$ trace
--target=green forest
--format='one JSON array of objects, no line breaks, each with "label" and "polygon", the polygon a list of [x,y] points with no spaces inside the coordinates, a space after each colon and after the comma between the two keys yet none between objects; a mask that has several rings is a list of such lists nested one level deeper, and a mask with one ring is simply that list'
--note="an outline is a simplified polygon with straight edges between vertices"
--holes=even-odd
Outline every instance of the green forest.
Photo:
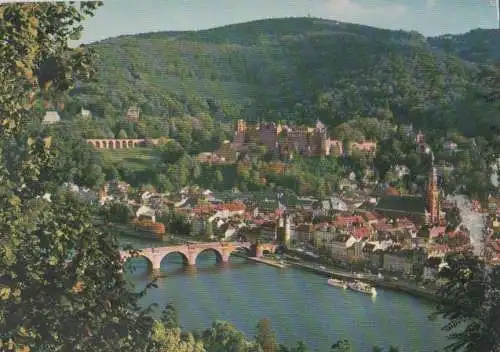
[{"label": "green forest", "polygon": [[[54,133],[91,138],[173,138],[177,143],[162,149],[183,149],[182,157],[172,160],[162,151],[144,150],[144,155],[119,156],[104,152],[91,171],[80,173],[97,181],[118,177],[136,186],[146,183],[163,190],[171,190],[195,182],[214,188],[252,190],[282,186],[303,194],[323,195],[337,188],[338,182],[353,170],[360,180],[366,168],[375,167],[380,180],[391,181],[389,166],[399,164],[410,166],[411,178],[396,183],[399,189],[410,190],[426,172],[430,164],[414,151],[416,146],[399,127],[412,125],[415,131],[422,130],[438,161],[457,166],[455,172],[445,177],[445,189],[449,192],[460,191],[478,198],[494,191],[487,180],[480,187],[473,177],[488,180],[489,164],[500,150],[498,106],[495,79],[499,76],[494,60],[500,55],[498,38],[492,30],[475,30],[465,34],[427,38],[416,32],[395,31],[313,18],[285,18],[250,22],[201,31],[181,32],[162,32],[121,36],[91,44],[87,48],[93,55],[97,73],[93,82],[79,82],[64,94],[47,100],[38,110],[58,107],[64,126],[48,128]],[[311,166],[326,163],[320,159],[308,166],[299,160],[287,166],[285,174],[278,177],[262,170],[279,157],[257,146],[245,167],[251,166],[249,172],[238,173],[244,166],[201,167],[193,156],[204,151],[215,151],[223,140],[231,139],[235,120],[241,118],[250,122],[281,121],[312,125],[319,119],[327,126],[332,137],[348,141],[376,140],[382,146],[373,161],[358,155],[345,160],[334,160],[327,166]],[[448,139],[460,145],[462,153],[450,156],[441,146]],[[139,122],[127,121],[124,116],[131,105],[140,107]],[[85,118],[80,114],[82,108],[92,111],[92,118]]]},{"label": "green forest", "polygon": [[470,112],[458,108],[467,98],[479,70],[494,60],[492,31],[480,30],[466,34],[457,39],[427,38],[415,32],[394,31],[313,18],[287,18],[256,21],[196,32],[161,32],[112,38],[90,45],[97,56],[98,82],[81,85],[69,93],[73,99],[64,111],[73,117],[83,106],[102,118],[120,118],[129,106],[137,104],[145,116],[168,119],[186,115],[196,117],[205,112],[220,122],[240,118],[252,121],[267,120],[291,120],[310,123],[319,118],[327,125],[333,127],[357,116],[396,120],[401,123],[413,123],[416,127],[426,129],[458,129],[467,135],[476,133],[475,126],[470,126]]}]

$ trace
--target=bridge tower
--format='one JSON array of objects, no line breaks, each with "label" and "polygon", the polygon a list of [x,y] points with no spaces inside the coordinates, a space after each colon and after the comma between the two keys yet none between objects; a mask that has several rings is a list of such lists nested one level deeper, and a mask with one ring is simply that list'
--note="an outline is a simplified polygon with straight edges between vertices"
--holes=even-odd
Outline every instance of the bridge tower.
[{"label": "bridge tower", "polygon": [[285,213],[284,216],[284,243],[287,247],[290,243],[291,233],[291,214],[289,214]]},{"label": "bridge tower", "polygon": [[257,242],[255,246],[255,256],[256,258],[260,258],[264,256],[264,250],[262,245],[258,242]]},{"label": "bridge tower", "polygon": [[291,238],[291,225],[292,219],[291,214],[290,214],[285,211],[280,217],[279,222],[279,228],[277,232],[275,240],[276,240],[288,246]]}]

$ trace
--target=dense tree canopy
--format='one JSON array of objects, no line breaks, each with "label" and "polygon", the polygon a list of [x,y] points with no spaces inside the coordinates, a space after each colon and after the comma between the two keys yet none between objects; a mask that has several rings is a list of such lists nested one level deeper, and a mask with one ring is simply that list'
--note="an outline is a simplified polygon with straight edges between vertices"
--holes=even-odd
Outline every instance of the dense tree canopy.
[{"label": "dense tree canopy", "polygon": [[[72,145],[59,149],[58,143],[74,143],[69,140],[52,143],[52,138],[28,126],[38,118],[31,108],[31,103],[48,95],[54,98],[71,86],[75,79],[87,78],[93,71],[88,65],[89,57],[83,48],[70,49],[67,45],[68,39],[80,30],[79,23],[97,7],[98,3],[21,3],[0,5],[0,39],[10,45],[0,47],[0,114],[2,121],[0,148],[1,171],[0,218],[0,338],[3,350],[64,351],[136,351],[148,348],[153,320],[136,304],[142,293],[134,294],[128,288],[120,272],[122,267],[115,238],[109,234],[103,233],[92,224],[93,210],[56,186],[84,175],[68,166],[72,158],[78,158],[76,167],[88,167],[91,156],[73,154],[63,156],[64,152],[82,153],[80,146]],[[51,193],[50,197],[39,198],[47,192]]]}]

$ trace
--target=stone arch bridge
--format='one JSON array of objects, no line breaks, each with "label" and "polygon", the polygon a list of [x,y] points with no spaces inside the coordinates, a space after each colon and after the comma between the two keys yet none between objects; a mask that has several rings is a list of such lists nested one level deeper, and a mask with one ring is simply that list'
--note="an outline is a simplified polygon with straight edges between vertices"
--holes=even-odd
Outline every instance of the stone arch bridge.
[{"label": "stone arch bridge", "polygon": [[91,145],[97,149],[126,149],[135,148],[139,146],[145,146],[145,139],[86,139],[87,143]]},{"label": "stone arch bridge", "polygon": [[145,257],[151,265],[153,270],[160,269],[161,262],[168,254],[175,253],[180,253],[187,265],[195,265],[198,255],[203,252],[209,250],[215,252],[218,262],[228,262],[231,254],[235,251],[243,248],[247,250],[251,256],[258,257],[262,257],[265,251],[274,253],[278,245],[269,243],[255,245],[248,242],[211,242],[207,243],[198,243],[142,249],[136,254],[132,254],[127,251],[120,251],[122,261],[126,261],[129,257]]}]

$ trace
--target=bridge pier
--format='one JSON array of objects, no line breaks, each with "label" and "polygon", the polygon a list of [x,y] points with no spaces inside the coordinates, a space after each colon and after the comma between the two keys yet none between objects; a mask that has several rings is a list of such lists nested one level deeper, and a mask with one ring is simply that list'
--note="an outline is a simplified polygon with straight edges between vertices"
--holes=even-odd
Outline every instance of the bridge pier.
[{"label": "bridge pier", "polygon": [[159,271],[161,267],[161,265],[162,257],[156,256],[154,258],[150,258],[150,260],[152,264],[152,270],[155,271]]},{"label": "bridge pier", "polygon": [[198,255],[198,253],[194,252],[190,252],[187,258],[187,265],[192,266],[196,265],[196,259]]}]

